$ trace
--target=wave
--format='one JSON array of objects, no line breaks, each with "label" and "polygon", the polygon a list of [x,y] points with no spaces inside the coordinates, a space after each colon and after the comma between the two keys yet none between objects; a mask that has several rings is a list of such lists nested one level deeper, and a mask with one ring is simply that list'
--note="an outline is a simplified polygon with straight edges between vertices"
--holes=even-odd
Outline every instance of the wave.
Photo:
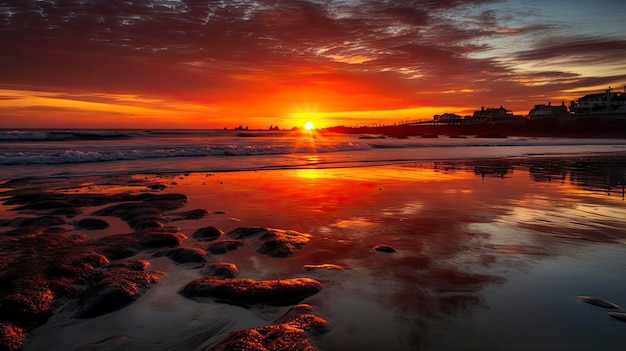
[{"label": "wave", "polygon": [[343,151],[368,150],[369,146],[365,144],[346,143],[337,145],[303,146],[269,145],[219,145],[215,146],[199,145],[183,145],[175,147],[169,146],[165,147],[151,146],[136,149],[98,150],[89,151],[81,150],[64,150],[57,152],[26,152],[0,153],[0,165],[56,164],[116,161],[125,160],[134,160],[164,158],[222,156],[253,156],[310,153],[325,153]]},{"label": "wave", "polygon": [[0,142],[5,141],[62,141],[85,140],[94,140],[115,139],[130,138],[135,136],[127,132],[111,131],[59,131],[36,131],[14,130],[8,131],[0,131]]}]

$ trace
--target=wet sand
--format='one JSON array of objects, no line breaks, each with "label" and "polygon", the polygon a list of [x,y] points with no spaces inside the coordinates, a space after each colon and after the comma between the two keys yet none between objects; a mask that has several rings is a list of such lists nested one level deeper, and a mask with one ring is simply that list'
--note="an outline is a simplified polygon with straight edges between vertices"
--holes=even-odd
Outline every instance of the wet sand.
[{"label": "wet sand", "polygon": [[[626,346],[624,334],[625,323],[606,314],[611,311],[579,301],[578,295],[598,296],[626,307],[626,204],[624,198],[626,158],[618,157],[547,158],[433,162],[392,166],[334,169],[312,169],[248,172],[142,175],[13,181],[4,184],[0,214],[2,279],[12,283],[2,287],[0,304],[33,284],[20,281],[29,272],[9,272],[27,251],[13,252],[6,249],[25,235],[37,238],[35,228],[63,228],[63,238],[80,242],[79,248],[90,247],[89,259],[101,254],[108,261],[90,266],[71,277],[71,288],[55,281],[49,313],[36,323],[13,321],[3,306],[2,321],[24,329],[23,350],[204,350],[216,345],[231,332],[273,326],[271,331],[302,330],[300,344],[324,350],[472,350],[495,349],[521,350],[588,349],[621,350]],[[284,304],[225,301],[216,297],[191,298],[180,293],[187,284],[211,274],[212,263],[233,263],[238,269],[237,278],[271,282],[303,277],[320,282],[321,290]],[[76,318],[88,289],[98,284],[93,273],[119,272],[110,267],[120,261],[140,261],[149,264],[136,273],[159,272],[155,282],[143,285],[134,300],[113,311],[87,318]],[[303,234],[272,241],[250,234],[235,236],[237,228],[271,228]],[[309,304],[306,314],[317,317],[315,324],[294,326],[281,318],[298,303]],[[76,213],[59,211],[58,202],[18,209],[37,195],[41,199],[71,200]],[[116,246],[106,239],[120,234],[164,232],[177,242],[147,241],[145,234],[115,238]],[[110,226],[100,229],[76,228],[77,221],[87,218],[104,219]],[[193,233],[210,225],[224,232],[215,240],[202,240]],[[177,247],[197,250],[177,262],[167,250]],[[148,208],[160,207],[160,211],[143,213],[141,222],[123,214]],[[239,240],[239,244],[221,253],[215,243]],[[116,213],[109,208],[121,204],[135,204]],[[168,193],[187,196],[184,204]],[[394,250],[374,250],[375,245],[386,245]],[[55,210],[60,221],[45,217]],[[121,253],[120,243],[134,248]],[[205,250],[201,257],[190,255]],[[41,279],[37,284],[51,284]]]}]

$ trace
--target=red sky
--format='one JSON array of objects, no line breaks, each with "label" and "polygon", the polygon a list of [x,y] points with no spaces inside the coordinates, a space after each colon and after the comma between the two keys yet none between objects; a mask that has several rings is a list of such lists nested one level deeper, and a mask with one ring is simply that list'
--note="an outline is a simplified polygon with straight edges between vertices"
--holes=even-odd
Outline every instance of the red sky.
[{"label": "red sky", "polygon": [[311,119],[317,126],[392,123],[402,120],[428,118],[437,113],[453,112],[463,115],[483,106],[504,107],[522,115],[539,103],[569,101],[590,92],[600,92],[610,85],[621,90],[626,84],[626,24],[622,17],[626,10],[626,2],[609,0],[577,1],[418,0],[414,1],[318,0],[201,1],[197,0],[38,0],[7,0],[0,2],[0,128],[232,128],[241,124],[264,129],[274,124],[287,129]]}]

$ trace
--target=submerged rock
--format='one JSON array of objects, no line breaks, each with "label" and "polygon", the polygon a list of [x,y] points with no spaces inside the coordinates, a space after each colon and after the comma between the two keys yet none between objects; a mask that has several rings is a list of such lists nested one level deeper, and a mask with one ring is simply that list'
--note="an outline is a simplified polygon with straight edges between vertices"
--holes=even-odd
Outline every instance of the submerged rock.
[{"label": "submerged rock", "polygon": [[317,293],[322,289],[322,285],[319,281],[309,278],[296,278],[258,281],[250,279],[239,278],[231,279],[225,279],[214,277],[206,277],[189,282],[179,293],[188,298],[214,298],[229,303],[248,305],[260,304],[277,305],[288,305],[299,302],[308,297]]},{"label": "submerged rock", "polygon": [[193,233],[192,237],[196,239],[196,240],[205,241],[211,241],[215,240],[224,234],[225,233],[221,230],[213,226],[207,226],[209,227],[204,227],[197,230]]},{"label": "submerged rock", "polygon": [[261,227],[244,227],[235,229],[226,235],[235,239],[244,240],[256,249],[258,253],[274,257],[285,257],[290,256],[299,250],[310,241],[310,234],[301,233],[296,231]]},{"label": "submerged rock", "polygon": [[578,297],[581,301],[601,307],[606,308],[612,309],[616,309],[620,308],[618,305],[612,302],[598,297],[588,296],[578,296]]},{"label": "submerged rock", "polygon": [[271,325],[255,328],[236,331],[230,333],[206,350],[210,351],[250,350],[277,351],[288,350],[293,351],[309,351],[318,350],[313,344],[311,338],[328,331],[328,321],[312,313],[312,308],[308,305],[298,305],[293,308],[284,316]]}]

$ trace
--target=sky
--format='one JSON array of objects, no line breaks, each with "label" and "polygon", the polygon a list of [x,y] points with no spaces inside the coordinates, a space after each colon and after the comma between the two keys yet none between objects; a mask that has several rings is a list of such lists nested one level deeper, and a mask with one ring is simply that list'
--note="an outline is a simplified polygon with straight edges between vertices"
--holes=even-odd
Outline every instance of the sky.
[{"label": "sky", "polygon": [[626,85],[626,0],[580,0],[418,0],[412,1],[334,0],[260,0],[256,1],[158,0],[0,0],[0,128],[232,128],[242,125],[266,130],[271,125],[287,129],[311,120],[316,127],[360,125],[432,118],[433,114],[452,113],[467,115],[482,107],[503,107],[517,114],[526,114],[536,104],[569,102],[588,93],[602,92],[609,86],[621,91]]}]

